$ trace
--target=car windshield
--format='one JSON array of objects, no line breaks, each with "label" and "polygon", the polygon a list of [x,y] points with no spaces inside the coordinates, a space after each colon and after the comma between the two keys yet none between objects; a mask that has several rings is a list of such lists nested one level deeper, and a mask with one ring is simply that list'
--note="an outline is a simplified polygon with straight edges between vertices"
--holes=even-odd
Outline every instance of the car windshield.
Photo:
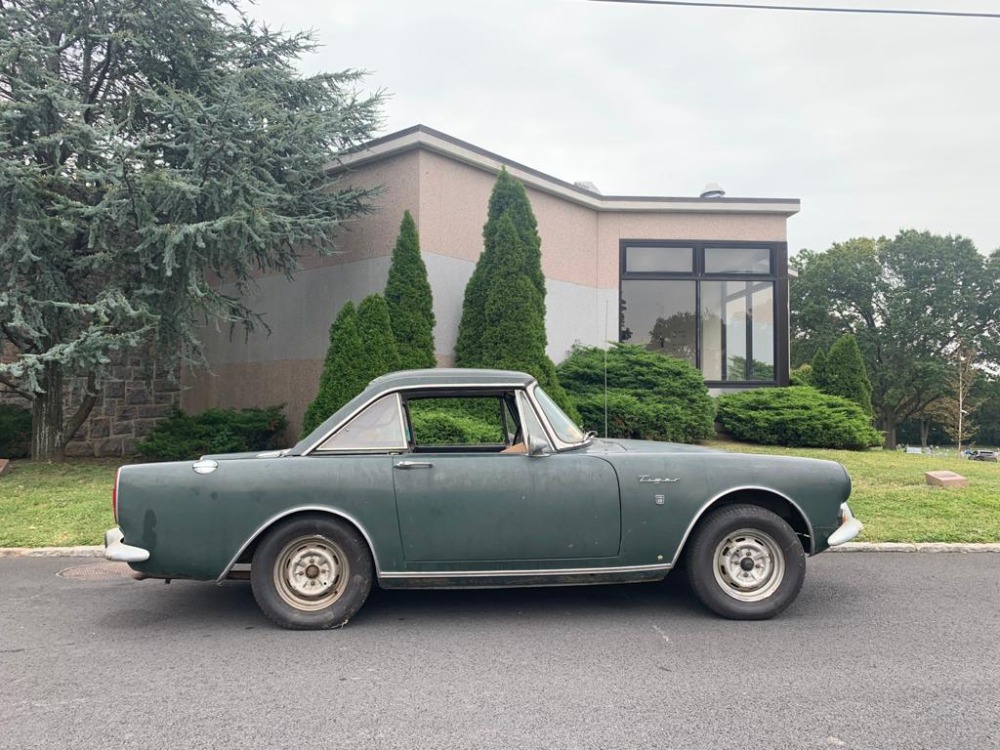
[{"label": "car windshield", "polygon": [[568,444],[579,444],[585,440],[585,434],[560,408],[544,391],[541,387],[536,386],[533,392],[534,396],[559,440]]}]

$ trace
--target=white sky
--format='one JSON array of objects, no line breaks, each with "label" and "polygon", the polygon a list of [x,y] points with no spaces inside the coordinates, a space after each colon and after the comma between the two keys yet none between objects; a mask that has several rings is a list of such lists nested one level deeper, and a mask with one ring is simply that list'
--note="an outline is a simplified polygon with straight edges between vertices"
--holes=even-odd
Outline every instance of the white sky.
[{"label": "white sky", "polygon": [[[564,0],[259,0],[248,12],[276,29],[313,30],[322,48],[303,63],[303,72],[360,68],[370,71],[366,86],[389,92],[382,135],[421,123],[561,179],[592,181],[606,195],[696,196],[708,182],[719,182],[731,197],[800,197],[803,209],[789,224],[790,249],[826,249],[831,243],[863,235],[894,235],[901,227],[967,235],[983,253],[1000,247],[1000,21],[646,6]],[[784,0],[781,4],[1000,12],[999,0]]]}]

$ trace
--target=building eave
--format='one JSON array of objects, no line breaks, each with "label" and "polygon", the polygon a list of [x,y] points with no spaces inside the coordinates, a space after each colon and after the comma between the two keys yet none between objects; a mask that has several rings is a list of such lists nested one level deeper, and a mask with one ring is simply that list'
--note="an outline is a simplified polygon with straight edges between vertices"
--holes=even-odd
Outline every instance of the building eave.
[{"label": "building eave", "polygon": [[800,199],[782,198],[720,198],[637,196],[607,196],[589,191],[423,125],[417,125],[376,139],[328,164],[325,171],[332,176],[412,151],[422,149],[496,175],[503,168],[527,186],[600,212],[695,213],[716,214],[762,214],[789,217],[800,211]]}]

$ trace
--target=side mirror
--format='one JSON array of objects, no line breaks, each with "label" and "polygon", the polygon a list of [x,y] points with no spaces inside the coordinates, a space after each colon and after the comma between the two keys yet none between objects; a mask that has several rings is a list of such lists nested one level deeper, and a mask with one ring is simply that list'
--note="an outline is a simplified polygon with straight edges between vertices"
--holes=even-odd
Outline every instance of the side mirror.
[{"label": "side mirror", "polygon": [[549,446],[545,440],[537,436],[528,436],[527,445],[527,452],[529,456],[544,456],[549,454]]}]

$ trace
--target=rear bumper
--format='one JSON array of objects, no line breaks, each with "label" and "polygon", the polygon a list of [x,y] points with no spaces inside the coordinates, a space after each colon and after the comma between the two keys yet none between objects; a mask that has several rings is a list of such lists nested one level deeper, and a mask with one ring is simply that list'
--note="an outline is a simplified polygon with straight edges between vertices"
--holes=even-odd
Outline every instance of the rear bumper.
[{"label": "rear bumper", "polygon": [[847,503],[841,503],[840,511],[841,525],[828,537],[827,544],[830,547],[841,545],[853,539],[860,533],[863,528],[863,524],[854,517]]},{"label": "rear bumper", "polygon": [[138,547],[124,544],[124,537],[119,527],[117,526],[105,532],[105,558],[118,562],[135,563],[146,561],[150,555],[149,551]]}]

